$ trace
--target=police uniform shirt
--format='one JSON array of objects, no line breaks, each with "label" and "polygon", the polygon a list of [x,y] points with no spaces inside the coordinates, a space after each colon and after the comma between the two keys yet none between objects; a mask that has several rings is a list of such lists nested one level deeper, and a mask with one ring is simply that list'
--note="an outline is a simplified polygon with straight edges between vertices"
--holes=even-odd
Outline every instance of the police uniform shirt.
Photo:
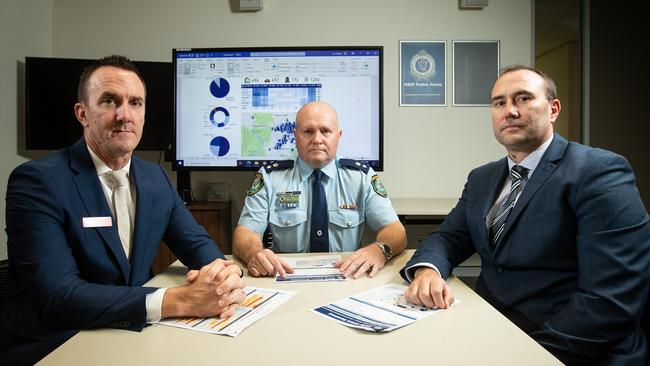
[{"label": "police uniform shirt", "polygon": [[[260,169],[249,191],[238,223],[254,232],[263,233],[269,225],[273,236],[273,245],[271,249],[275,252],[307,252],[309,247],[311,207],[312,175],[313,169],[298,157],[295,161],[281,161]],[[349,159],[341,159],[337,158],[321,169],[324,174],[322,180],[327,199],[329,224],[330,252],[353,251],[359,248],[365,223],[374,231],[387,224],[398,220],[387,193],[375,172],[368,165]]]}]

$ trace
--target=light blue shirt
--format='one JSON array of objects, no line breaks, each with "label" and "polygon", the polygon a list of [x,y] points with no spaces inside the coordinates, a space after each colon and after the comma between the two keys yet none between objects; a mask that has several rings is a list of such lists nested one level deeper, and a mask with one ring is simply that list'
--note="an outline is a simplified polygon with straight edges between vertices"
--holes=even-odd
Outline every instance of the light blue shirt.
[{"label": "light blue shirt", "polygon": [[[312,175],[313,169],[298,157],[293,167],[268,171],[263,168],[259,170],[257,179],[247,197],[238,223],[254,232],[263,233],[269,225],[273,236],[273,245],[271,249],[275,252],[307,252],[309,247],[311,208]],[[365,173],[360,164],[358,168],[341,166],[338,157],[320,170],[324,173],[322,181],[326,194],[328,208],[330,252],[355,251],[360,245],[365,224],[375,232],[383,226],[399,219],[375,172],[370,168]],[[263,180],[263,187],[259,187],[259,179]]]}]

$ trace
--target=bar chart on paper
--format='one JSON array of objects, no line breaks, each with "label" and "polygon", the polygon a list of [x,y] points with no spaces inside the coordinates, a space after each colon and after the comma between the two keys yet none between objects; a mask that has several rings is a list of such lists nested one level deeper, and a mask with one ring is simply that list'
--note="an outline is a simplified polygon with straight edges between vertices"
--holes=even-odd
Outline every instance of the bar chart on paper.
[{"label": "bar chart on paper", "polygon": [[177,318],[163,319],[156,324],[158,324],[177,327],[197,331],[225,335],[235,337],[253,323],[280,306],[296,293],[292,291],[283,291],[264,288],[247,287],[243,290],[246,294],[246,298],[231,317],[223,319],[217,317],[203,318]]}]

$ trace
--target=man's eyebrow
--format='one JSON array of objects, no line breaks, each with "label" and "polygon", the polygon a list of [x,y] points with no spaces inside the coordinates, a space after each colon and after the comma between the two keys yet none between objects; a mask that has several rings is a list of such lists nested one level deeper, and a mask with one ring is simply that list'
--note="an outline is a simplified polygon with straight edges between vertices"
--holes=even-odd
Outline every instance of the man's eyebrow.
[{"label": "man's eyebrow", "polygon": [[105,91],[100,94],[100,99],[104,99],[108,97],[113,98],[111,99],[116,99],[118,95],[113,92],[109,91]]},{"label": "man's eyebrow", "polygon": [[[527,90],[523,89],[511,93],[511,95],[515,97],[521,95],[533,95],[533,93]],[[491,98],[492,101],[503,99],[507,98],[506,97],[505,95],[496,95]]]}]

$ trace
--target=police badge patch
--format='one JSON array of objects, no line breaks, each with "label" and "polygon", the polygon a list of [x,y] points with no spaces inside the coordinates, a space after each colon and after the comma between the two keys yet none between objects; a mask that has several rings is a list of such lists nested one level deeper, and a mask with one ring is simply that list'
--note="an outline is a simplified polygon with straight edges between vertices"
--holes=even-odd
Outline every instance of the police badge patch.
[{"label": "police badge patch", "polygon": [[373,175],[371,178],[371,184],[374,191],[379,195],[385,198],[389,197],[388,196],[388,192],[387,191],[380,180],[378,175]]},{"label": "police badge patch", "polygon": [[255,176],[255,178],[251,185],[251,186],[247,192],[246,192],[248,196],[254,195],[258,192],[264,187],[264,183],[263,178],[261,173],[257,172]]}]

